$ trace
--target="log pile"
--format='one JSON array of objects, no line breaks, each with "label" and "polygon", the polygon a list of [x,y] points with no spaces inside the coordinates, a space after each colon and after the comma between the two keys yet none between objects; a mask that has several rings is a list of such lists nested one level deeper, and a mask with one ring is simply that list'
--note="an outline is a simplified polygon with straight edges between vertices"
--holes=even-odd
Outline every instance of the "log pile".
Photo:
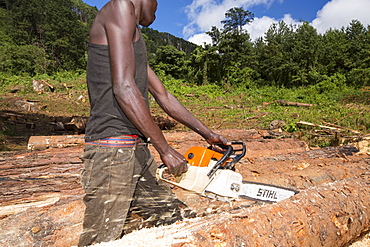
[{"label": "log pile", "polygon": [[[243,200],[227,203],[215,201],[174,188],[178,198],[187,204],[199,217],[169,226],[140,230],[124,236],[124,244],[117,242],[118,246],[156,246],[323,246],[342,246],[370,228],[370,156],[365,153],[357,155],[357,149],[351,146],[326,148],[308,151],[306,144],[294,139],[263,139],[260,132],[253,130],[224,130],[223,134],[230,140],[243,141],[247,143],[247,156],[235,167],[243,176],[244,180],[269,183],[299,189],[300,193],[290,199],[274,204],[264,204]],[[80,183],[82,147],[69,147],[21,153],[0,153],[0,230],[0,246],[71,246],[76,244],[82,228],[81,224],[84,208],[82,201],[83,192]],[[199,145],[204,146],[208,145],[201,138],[192,132],[180,133],[171,132],[164,135],[171,145],[183,154],[191,146]],[[104,246],[114,246],[113,242]],[[144,245],[138,244],[139,239]]]},{"label": "log pile", "polygon": [[1,171],[0,180],[0,230],[0,246],[8,247],[19,246],[71,246],[71,244],[76,243],[76,238],[81,229],[81,223],[84,207],[82,200],[83,192],[79,183],[82,164],[80,158],[81,152],[81,148],[67,148],[65,149],[50,149],[42,151],[16,154],[4,152],[0,157],[0,167]]},{"label": "log pile", "polygon": [[347,179],[333,183],[314,187],[303,191],[293,197],[275,204],[269,204],[247,208],[185,221],[171,226],[147,229],[130,234],[115,242],[96,245],[100,247],[107,246],[134,246],[138,247],[150,246],[154,247],[165,246],[190,246],[194,247],[231,246],[279,246],[283,247],[298,246],[342,246],[358,236],[370,227],[370,202],[368,198],[370,194],[369,180],[370,176],[365,177]]}]

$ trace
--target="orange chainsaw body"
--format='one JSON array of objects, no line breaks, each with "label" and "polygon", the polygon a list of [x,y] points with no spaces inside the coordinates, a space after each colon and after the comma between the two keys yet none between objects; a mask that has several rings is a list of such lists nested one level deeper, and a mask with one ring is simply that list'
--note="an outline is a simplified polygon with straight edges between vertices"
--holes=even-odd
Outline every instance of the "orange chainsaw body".
[{"label": "orange chainsaw body", "polygon": [[[195,147],[191,147],[186,153],[185,155],[184,155],[189,165],[193,166],[202,167],[206,167],[209,165],[212,160],[216,161],[220,160],[223,156],[223,154],[219,153],[207,148],[196,146]],[[220,166],[224,166],[226,162],[225,163]]]}]

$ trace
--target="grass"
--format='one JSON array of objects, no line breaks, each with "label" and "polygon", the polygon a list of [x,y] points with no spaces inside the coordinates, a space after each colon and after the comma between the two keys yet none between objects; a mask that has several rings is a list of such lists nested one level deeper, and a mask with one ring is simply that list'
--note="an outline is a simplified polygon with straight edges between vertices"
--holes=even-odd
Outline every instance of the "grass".
[{"label": "grass", "polygon": [[[333,86],[331,81],[328,85],[323,84],[291,89],[286,88],[266,87],[246,89],[241,85],[237,87],[221,87],[214,85],[205,85],[201,86],[189,85],[181,81],[170,78],[162,78],[167,89],[171,92],[197,117],[212,129],[269,129],[270,123],[275,120],[285,121],[284,131],[294,134],[305,140],[309,140],[311,145],[324,146],[332,145],[333,141],[329,138],[323,138],[313,134],[315,129],[311,127],[297,124],[300,120],[318,125],[325,125],[330,124],[358,131],[363,135],[368,135],[370,131],[370,88],[356,89],[342,84]],[[34,101],[43,107],[37,113],[37,119],[44,118],[52,119],[56,117],[89,116],[89,105],[84,73],[65,72],[52,76],[41,75],[34,78],[3,75],[0,75],[0,111],[20,111],[14,105],[14,99],[25,99]],[[53,92],[49,87],[43,93],[38,93],[33,90],[32,79],[45,80],[54,88]],[[284,100],[288,101],[313,104],[312,107],[281,106],[276,100]],[[4,140],[10,135],[11,125],[7,130],[0,130],[0,150],[7,150]],[[151,102],[151,106],[153,115],[165,115],[155,102]],[[177,130],[188,130],[185,126],[177,125]],[[348,131],[343,134],[351,137],[354,132]],[[6,119],[0,119],[5,123]]]}]

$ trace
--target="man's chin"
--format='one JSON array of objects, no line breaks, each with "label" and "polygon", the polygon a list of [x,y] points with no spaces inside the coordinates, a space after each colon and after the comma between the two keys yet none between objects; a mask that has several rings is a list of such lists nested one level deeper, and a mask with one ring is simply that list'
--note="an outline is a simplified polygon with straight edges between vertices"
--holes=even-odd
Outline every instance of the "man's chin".
[{"label": "man's chin", "polygon": [[150,26],[155,20],[156,19],[155,15],[152,19],[148,20],[149,19],[144,19],[139,22],[140,25],[146,27]]},{"label": "man's chin", "polygon": [[152,22],[145,22],[139,23],[140,25],[145,27],[149,27],[154,21],[150,21]]}]

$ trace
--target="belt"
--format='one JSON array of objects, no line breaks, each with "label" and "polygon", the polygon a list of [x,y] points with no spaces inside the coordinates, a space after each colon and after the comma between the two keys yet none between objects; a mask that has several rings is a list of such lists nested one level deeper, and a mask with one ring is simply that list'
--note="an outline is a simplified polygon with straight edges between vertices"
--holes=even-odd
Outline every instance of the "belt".
[{"label": "belt", "polygon": [[85,142],[86,145],[92,145],[110,147],[132,147],[136,146],[140,143],[142,142],[142,138],[137,135],[120,135],[122,136],[112,137],[108,137],[104,138],[94,141]]}]

